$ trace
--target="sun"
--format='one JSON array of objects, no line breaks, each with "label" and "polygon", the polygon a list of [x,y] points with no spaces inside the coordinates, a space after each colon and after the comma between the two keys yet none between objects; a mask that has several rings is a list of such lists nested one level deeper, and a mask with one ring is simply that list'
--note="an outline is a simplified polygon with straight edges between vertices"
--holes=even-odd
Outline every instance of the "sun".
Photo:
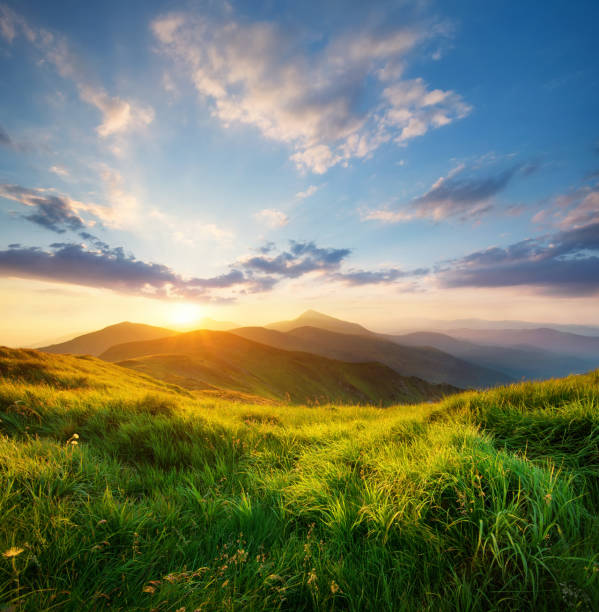
[{"label": "sun", "polygon": [[171,323],[180,326],[187,326],[192,324],[200,319],[202,314],[201,308],[195,304],[187,303],[180,303],[173,306],[169,318]]}]

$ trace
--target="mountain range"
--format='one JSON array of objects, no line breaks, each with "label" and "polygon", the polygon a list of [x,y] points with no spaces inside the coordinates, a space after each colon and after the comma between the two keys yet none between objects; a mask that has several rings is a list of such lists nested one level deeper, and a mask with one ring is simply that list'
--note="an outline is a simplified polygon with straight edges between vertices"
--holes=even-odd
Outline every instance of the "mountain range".
[{"label": "mountain range", "polygon": [[588,371],[599,365],[599,338],[548,328],[479,329],[462,327],[442,333],[428,330],[401,334],[379,334],[359,324],[308,310],[295,319],[272,323],[262,327],[235,327],[234,323],[202,319],[201,326],[223,331],[202,330],[184,333],[165,328],[127,322],[117,324],[39,350],[54,353],[90,354],[195,390],[236,393],[271,399],[291,398],[295,401],[331,400],[380,403],[434,399],[457,388],[484,388],[521,379],[541,379]]},{"label": "mountain range", "polygon": [[403,376],[387,366],[377,362],[351,363],[331,359],[305,352],[282,350],[252,341],[231,333],[206,330],[201,330],[158,339],[115,345],[102,354],[100,358],[181,386],[198,390],[226,389],[263,397],[305,403],[347,402],[377,404],[408,403],[435,399],[459,390],[449,385],[434,385],[419,378]]}]

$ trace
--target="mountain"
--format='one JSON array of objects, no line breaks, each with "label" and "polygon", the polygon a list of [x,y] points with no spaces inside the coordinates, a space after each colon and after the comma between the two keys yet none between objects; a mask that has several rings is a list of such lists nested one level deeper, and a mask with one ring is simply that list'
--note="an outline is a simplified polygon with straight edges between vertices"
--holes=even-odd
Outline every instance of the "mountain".
[{"label": "mountain", "polygon": [[306,351],[334,359],[352,362],[377,361],[391,368],[403,376],[414,376],[436,383],[447,383],[455,386],[478,388],[512,382],[513,378],[506,374],[476,365],[431,347],[402,346],[391,340],[370,332],[366,335],[343,334],[311,326],[305,326],[286,332],[265,328],[251,327],[236,329],[231,332],[251,340],[286,350]]},{"label": "mountain", "polygon": [[599,326],[593,325],[546,323],[512,320],[489,320],[473,318],[448,320],[420,318],[403,318],[400,324],[395,324],[395,334],[401,334],[419,330],[448,332],[448,330],[465,329],[490,330],[508,330],[549,328],[554,330],[573,333],[588,336],[599,336]]},{"label": "mountain", "polygon": [[444,334],[432,332],[415,332],[408,334],[394,336],[394,341],[405,346],[431,346],[476,364],[499,371],[518,379],[523,377],[527,379],[542,379],[565,376],[574,373],[584,373],[598,366],[598,362],[590,358],[564,355],[533,347],[510,347],[481,345]]},{"label": "mountain", "polygon": [[68,341],[39,348],[38,350],[49,353],[78,354],[99,355],[115,344],[127,342],[147,340],[175,335],[177,332],[164,328],[129,322],[122,322],[100,330],[82,335]]},{"label": "mountain", "polygon": [[239,325],[235,323],[227,321],[219,321],[208,317],[204,317],[199,321],[198,325],[198,329],[203,329],[215,331],[228,331],[235,328],[239,327]]},{"label": "mountain", "polygon": [[594,358],[599,366],[599,337],[595,337],[559,331],[550,328],[487,330],[461,328],[447,331],[452,336],[473,342],[501,346],[529,346],[562,354]]},{"label": "mountain", "polygon": [[248,340],[232,333],[201,330],[159,339],[121,344],[110,348],[99,357],[103,359],[187,388],[201,390],[224,389],[296,403],[326,402],[330,401],[369,404],[412,403],[435,399],[456,391],[455,387],[448,385],[433,385],[419,378],[402,376],[392,369],[380,363],[348,363],[303,352],[286,351]]},{"label": "mountain", "polygon": [[349,322],[312,310],[307,310],[294,320],[272,323],[265,326],[267,329],[271,329],[283,332],[287,332],[300,327],[310,326],[338,333],[368,336],[375,336],[375,333],[356,323]]}]

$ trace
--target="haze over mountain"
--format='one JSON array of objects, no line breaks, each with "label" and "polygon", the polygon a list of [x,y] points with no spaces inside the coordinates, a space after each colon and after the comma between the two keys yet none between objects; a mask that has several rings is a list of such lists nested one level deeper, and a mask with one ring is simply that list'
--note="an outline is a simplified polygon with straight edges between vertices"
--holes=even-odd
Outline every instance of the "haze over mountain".
[{"label": "haze over mountain", "polygon": [[305,326],[282,332],[268,328],[253,327],[236,329],[232,333],[266,344],[287,350],[299,350],[308,351],[331,358],[354,362],[377,361],[386,365],[405,376],[416,376],[432,382],[442,382],[462,387],[482,387],[511,382],[512,378],[504,373],[495,371],[470,363],[434,348],[426,347],[402,346],[384,337],[365,330],[361,335],[339,333],[326,329],[310,326]]},{"label": "haze over mountain", "polygon": [[165,328],[130,322],[122,322],[99,330],[82,335],[65,342],[39,348],[38,350],[50,353],[77,354],[86,354],[97,356],[116,344],[135,341],[147,340],[176,335],[178,332]]},{"label": "haze over mountain", "polygon": [[375,335],[375,333],[356,323],[345,321],[314,310],[307,310],[295,319],[286,321],[277,322],[265,325],[266,329],[271,329],[283,332],[287,332],[300,327],[310,326],[335,332],[346,334],[369,336]]},{"label": "haze over mountain", "polygon": [[416,332],[408,334],[400,335],[394,337],[399,344],[410,346],[431,346],[476,364],[503,372],[517,379],[523,378],[530,379],[542,379],[550,377],[563,376],[574,373],[584,373],[598,366],[599,359],[595,358],[560,354],[534,347],[519,347],[482,345],[436,332]]},{"label": "haze over mountain", "polygon": [[203,329],[215,331],[228,331],[235,328],[239,328],[238,324],[233,322],[216,320],[212,318],[208,317],[204,317],[199,320],[195,326],[196,329]]},{"label": "haze over mountain", "polygon": [[159,339],[116,345],[103,353],[100,358],[191,389],[227,389],[269,398],[299,402],[345,401],[351,403],[377,403],[417,402],[437,398],[456,391],[455,387],[431,384],[419,378],[402,376],[382,363],[348,363],[303,352],[286,351],[254,342],[227,332],[201,330]]},{"label": "haze over mountain", "polygon": [[450,319],[452,320],[408,317],[403,319],[400,325],[394,325],[394,334],[404,334],[415,331],[436,331],[448,333],[460,329],[485,330],[520,330],[546,328],[588,336],[599,336],[599,326],[542,322],[511,320],[491,320],[475,318]]},{"label": "haze over mountain", "polygon": [[537,329],[519,329],[487,330],[460,329],[448,330],[449,334],[469,341],[501,346],[527,346],[580,357],[590,357],[596,359],[599,363],[599,337],[586,336],[547,328]]}]

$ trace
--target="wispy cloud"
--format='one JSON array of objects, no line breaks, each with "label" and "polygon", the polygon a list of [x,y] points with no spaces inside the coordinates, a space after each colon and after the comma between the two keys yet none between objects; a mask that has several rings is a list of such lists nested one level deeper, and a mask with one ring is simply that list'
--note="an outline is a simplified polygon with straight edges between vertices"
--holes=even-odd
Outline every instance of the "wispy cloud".
[{"label": "wispy cloud", "polygon": [[315,185],[310,185],[303,191],[297,193],[295,197],[300,200],[308,198],[315,194],[318,191],[319,187]]},{"label": "wispy cloud", "polygon": [[26,21],[24,17],[5,5],[0,5],[0,34],[9,44],[13,44],[20,35],[37,50],[43,60],[53,66],[60,76],[73,82],[77,89],[81,100],[93,106],[101,113],[102,121],[96,128],[98,135],[103,138],[128,131],[145,127],[153,121],[154,112],[151,107],[131,100],[109,95],[106,91],[92,76],[76,54],[71,51],[65,38],[48,30],[33,26]]},{"label": "wispy cloud", "polygon": [[287,215],[283,212],[279,210],[273,209],[264,209],[255,214],[256,219],[271,228],[277,228],[285,226],[289,222]]},{"label": "wispy cloud", "polygon": [[556,197],[533,217],[533,222],[557,227],[563,230],[582,227],[594,223],[599,223],[599,184],[592,175],[589,182]]},{"label": "wispy cloud", "polygon": [[64,178],[70,176],[70,174],[68,170],[62,166],[58,165],[54,165],[49,168],[50,171],[59,176]]},{"label": "wispy cloud", "polygon": [[50,190],[44,189],[33,189],[11,184],[0,184],[0,197],[17,202],[34,210],[33,212],[24,216],[24,218],[34,223],[57,233],[63,233],[68,230],[77,231],[82,229],[87,225],[94,225],[94,221],[86,223],[80,215],[81,211],[91,213],[98,218],[98,212],[102,208],[96,205],[83,203],[65,196],[54,193]]},{"label": "wispy cloud", "polygon": [[402,70],[409,53],[430,36],[439,35],[435,29],[416,26],[392,29],[385,27],[366,29],[336,36],[318,51],[309,51],[310,43],[272,23],[239,21],[228,13],[221,19],[193,13],[171,13],[157,18],[152,24],[152,30],[162,49],[174,62],[179,71],[186,73],[203,101],[224,126],[241,123],[255,126],[265,137],[291,145],[291,158],[298,168],[322,174],[334,165],[369,156],[384,143],[393,140],[401,143],[466,116],[471,108],[456,92],[430,89],[422,79],[401,80]]},{"label": "wispy cloud", "polygon": [[533,171],[530,164],[518,164],[491,173],[487,170],[481,174],[479,169],[467,173],[465,164],[459,164],[445,176],[439,178],[424,195],[413,199],[407,206],[364,211],[363,220],[376,220],[388,223],[406,222],[415,219],[430,219],[436,221],[452,218],[458,218],[463,221],[479,217],[493,208],[493,200],[519,174],[528,174]]}]

